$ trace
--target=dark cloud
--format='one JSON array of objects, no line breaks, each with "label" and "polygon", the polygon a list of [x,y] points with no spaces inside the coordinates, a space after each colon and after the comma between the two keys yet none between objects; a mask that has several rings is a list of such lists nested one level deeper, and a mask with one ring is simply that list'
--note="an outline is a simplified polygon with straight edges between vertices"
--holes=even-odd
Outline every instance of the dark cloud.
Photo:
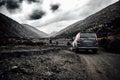
[{"label": "dark cloud", "polygon": [[12,12],[17,9],[20,8],[20,4],[21,4],[23,0],[0,0],[0,6],[4,6],[9,10],[7,11]]},{"label": "dark cloud", "polygon": [[59,5],[57,4],[53,4],[55,5],[51,5],[51,9],[52,11],[56,11],[59,7]]},{"label": "dark cloud", "polygon": [[30,16],[30,20],[34,20],[42,18],[45,14],[45,12],[43,11],[35,10]]},{"label": "dark cloud", "polygon": [[6,7],[8,8],[6,9],[15,9],[20,7],[18,6],[20,6],[18,2],[14,1],[7,1]]},{"label": "dark cloud", "polygon": [[0,6],[5,5],[5,1],[4,0],[0,0]]},{"label": "dark cloud", "polygon": [[41,0],[26,0],[30,3],[41,2],[43,1]]}]

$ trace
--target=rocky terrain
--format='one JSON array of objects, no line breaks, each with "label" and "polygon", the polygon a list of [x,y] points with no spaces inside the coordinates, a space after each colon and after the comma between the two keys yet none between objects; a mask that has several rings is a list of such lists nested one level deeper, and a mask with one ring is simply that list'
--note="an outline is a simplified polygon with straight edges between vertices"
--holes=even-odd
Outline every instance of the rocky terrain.
[{"label": "rocky terrain", "polygon": [[25,46],[15,45],[11,47],[9,46],[1,46],[0,49],[0,80],[120,80],[120,55],[115,53],[108,53],[101,50],[101,49],[95,54],[89,51],[89,52],[80,51],[76,53],[71,51],[69,47],[63,46],[61,47],[59,43],[58,45],[54,46],[46,45],[48,46]]},{"label": "rocky terrain", "polygon": [[115,3],[96,13],[90,16],[83,20],[77,22],[73,24],[62,30],[55,35],[53,36],[60,37],[67,37],[65,36],[71,37],[75,36],[78,32],[89,32],[93,31],[91,32],[96,32],[99,37],[105,37],[109,34],[115,35],[120,34],[120,27],[119,29],[120,23],[120,9],[119,11],[120,7],[120,1],[119,1]]}]

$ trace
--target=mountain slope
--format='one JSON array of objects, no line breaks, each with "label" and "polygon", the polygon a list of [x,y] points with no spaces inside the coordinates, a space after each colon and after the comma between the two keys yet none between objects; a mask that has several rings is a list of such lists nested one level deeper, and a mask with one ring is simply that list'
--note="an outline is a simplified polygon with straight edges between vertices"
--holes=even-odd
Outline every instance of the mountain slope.
[{"label": "mountain slope", "polygon": [[52,37],[57,34],[57,31],[54,31],[50,33],[49,36]]},{"label": "mountain slope", "polygon": [[27,24],[22,24],[22,26],[23,26],[27,29],[33,32],[34,32],[34,34],[30,33],[27,33],[27,35],[32,35],[37,37],[37,34],[39,36],[40,35],[42,37],[47,37],[48,35],[48,34],[41,31],[35,28],[34,27]]},{"label": "mountain slope", "polygon": [[22,25],[8,17],[0,13],[0,38],[39,38],[44,37],[42,32],[42,34],[38,33],[40,34],[36,33],[40,31],[38,31],[34,28],[22,26]]},{"label": "mountain slope", "polygon": [[71,37],[75,36],[78,32],[88,32],[93,31],[97,33],[98,35],[98,36],[102,37],[103,36],[107,36],[109,32],[110,33],[115,34],[120,34],[120,27],[119,29],[120,23],[120,1],[119,1],[115,3],[96,13],[92,15],[81,21],[79,21],[71,25],[59,32],[58,33],[58,34],[54,36],[59,37],[67,37],[65,36]]},{"label": "mountain slope", "polygon": [[71,32],[71,30],[74,30],[74,26],[76,29],[78,25],[82,23],[82,21],[79,21],[69,26],[64,29],[63,29],[55,34],[52,35],[53,37],[61,35],[62,37],[62,35],[66,35],[68,33],[66,32]]}]

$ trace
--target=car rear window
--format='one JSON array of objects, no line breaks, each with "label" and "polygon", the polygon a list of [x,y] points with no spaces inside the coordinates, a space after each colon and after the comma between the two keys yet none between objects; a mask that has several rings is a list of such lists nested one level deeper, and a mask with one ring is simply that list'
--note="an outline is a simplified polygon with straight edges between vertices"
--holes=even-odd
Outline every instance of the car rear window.
[{"label": "car rear window", "polygon": [[80,33],[80,38],[96,38],[95,34],[96,35],[97,34],[93,33]]}]

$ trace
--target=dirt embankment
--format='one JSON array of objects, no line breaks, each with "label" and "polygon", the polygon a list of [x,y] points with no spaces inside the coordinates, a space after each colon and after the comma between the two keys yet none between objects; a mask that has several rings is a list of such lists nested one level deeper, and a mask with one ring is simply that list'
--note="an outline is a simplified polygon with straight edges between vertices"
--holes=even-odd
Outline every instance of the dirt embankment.
[{"label": "dirt embankment", "polygon": [[33,55],[29,56],[24,56],[8,59],[1,60],[0,71],[0,78],[3,80],[21,80],[39,80],[69,80],[67,79],[76,80],[83,80],[87,78],[85,73],[85,69],[83,64],[82,63],[80,58],[78,57],[72,52],[65,50],[55,51],[55,52],[52,51],[48,53],[42,54]]}]

